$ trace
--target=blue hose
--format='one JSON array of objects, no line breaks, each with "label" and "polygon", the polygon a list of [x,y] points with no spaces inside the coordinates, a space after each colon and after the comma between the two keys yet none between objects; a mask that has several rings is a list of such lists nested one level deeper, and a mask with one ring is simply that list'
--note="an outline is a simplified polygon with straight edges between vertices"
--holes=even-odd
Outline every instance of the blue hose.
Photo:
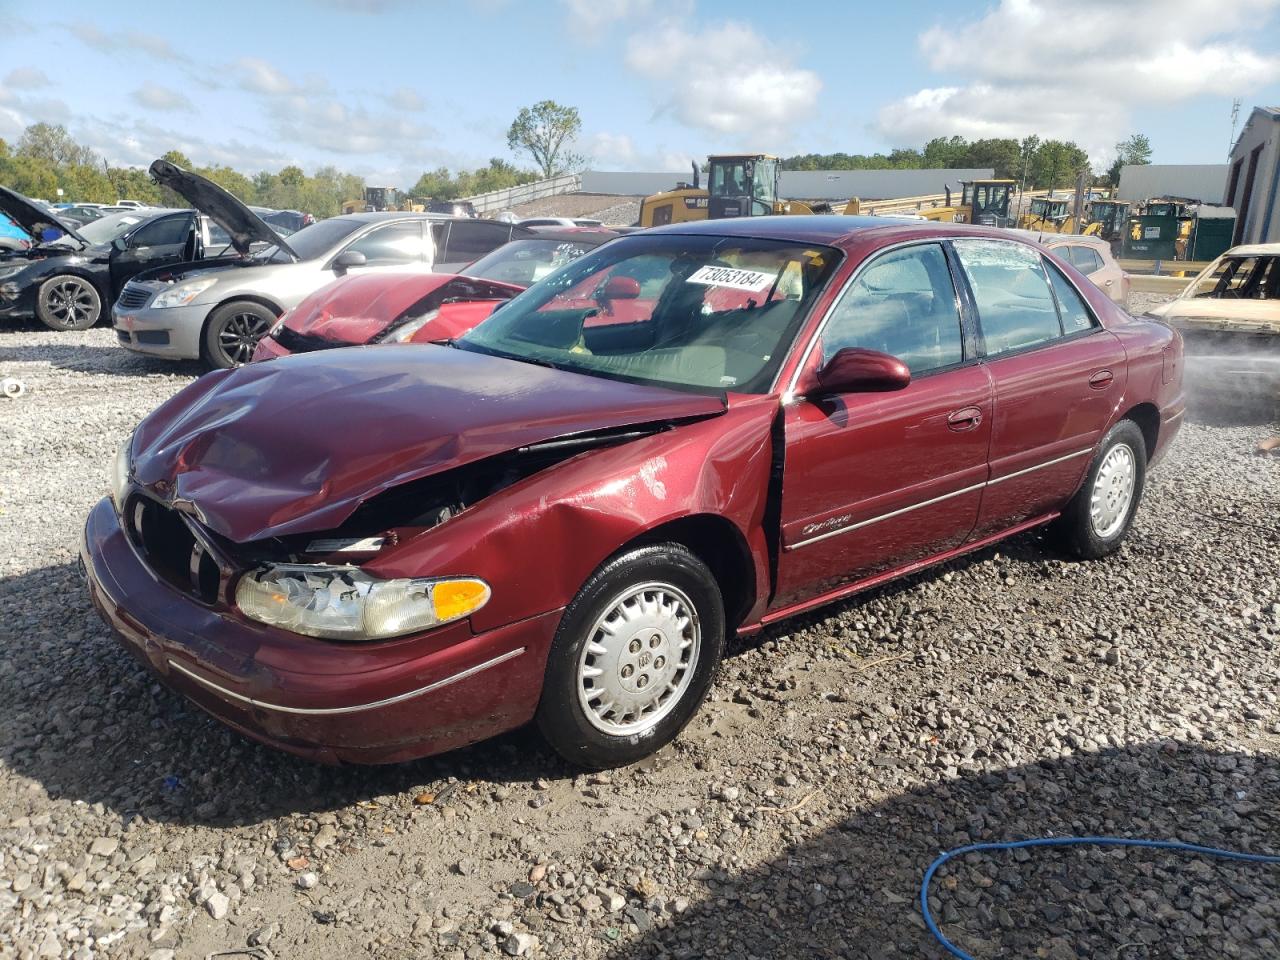
[{"label": "blue hose", "polygon": [[929,888],[934,875],[941,866],[953,858],[973,852],[986,851],[1007,851],[1021,848],[1042,847],[1098,846],[1103,847],[1131,847],[1167,850],[1245,862],[1276,865],[1280,863],[1280,856],[1246,853],[1202,846],[1176,841],[1150,840],[1095,836],[1091,837],[1053,837],[1004,842],[980,843],[957,848],[943,853],[926,869],[920,888],[920,906],[926,926],[935,939],[951,954],[960,960],[975,960],[972,956],[959,949],[945,937],[934,920],[929,907]]}]

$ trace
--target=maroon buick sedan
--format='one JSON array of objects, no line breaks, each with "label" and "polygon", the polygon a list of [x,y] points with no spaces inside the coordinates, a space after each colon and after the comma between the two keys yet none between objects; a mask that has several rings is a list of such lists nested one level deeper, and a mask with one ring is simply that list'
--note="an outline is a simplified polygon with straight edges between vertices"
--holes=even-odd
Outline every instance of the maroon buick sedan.
[{"label": "maroon buick sedan", "polygon": [[[389,762],[447,750],[534,721],[556,751],[588,768],[633,762],[673,739],[703,700],[729,634],[742,634],[1035,526],[1050,525],[1064,548],[1083,558],[1101,558],[1121,546],[1141,499],[1146,472],[1175,437],[1183,413],[1181,340],[1168,326],[1127,316],[1071,266],[1035,244],[976,227],[832,216],[759,218],[678,225],[623,237],[548,275],[454,342],[314,352],[204,376],[149,415],[119,452],[110,493],[88,516],[81,550],[93,600],[126,648],[164,682],[242,733],[287,750],[332,762]],[[594,291],[627,286],[631,303],[626,322],[598,323]]]}]

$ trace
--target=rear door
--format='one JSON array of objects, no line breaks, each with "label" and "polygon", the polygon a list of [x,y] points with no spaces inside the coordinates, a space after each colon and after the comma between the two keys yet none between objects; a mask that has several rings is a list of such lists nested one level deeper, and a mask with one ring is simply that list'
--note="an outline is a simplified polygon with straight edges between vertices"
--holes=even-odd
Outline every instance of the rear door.
[{"label": "rear door", "polygon": [[113,300],[127,280],[141,271],[181,261],[189,257],[194,245],[193,229],[195,222],[193,213],[181,213],[148,221],[124,237],[125,248],[113,250],[110,267]]},{"label": "rear door", "polygon": [[992,379],[995,397],[990,456],[991,476],[984,494],[974,537],[982,537],[1062,508],[1080,484],[1094,449],[1123,395],[1126,370],[1125,355],[1119,339],[1102,327],[1075,286],[1075,282],[1032,247],[1017,242],[966,238],[952,242],[977,307],[985,366]]},{"label": "rear door", "polygon": [[782,542],[775,607],[786,606],[959,546],[969,537],[977,519],[987,467],[993,393],[988,372],[975,355],[943,244],[925,241],[886,251],[862,267],[830,312],[816,347],[823,363],[844,347],[863,347],[889,353],[904,361],[913,373],[910,386],[895,392],[798,397],[784,407],[785,451],[781,518]]},{"label": "rear door", "polygon": [[1052,248],[1057,255],[1066,259],[1112,300],[1123,305],[1127,296],[1123,282],[1123,273],[1118,264],[1105,258],[1101,252],[1089,244],[1081,243],[1075,243]]}]

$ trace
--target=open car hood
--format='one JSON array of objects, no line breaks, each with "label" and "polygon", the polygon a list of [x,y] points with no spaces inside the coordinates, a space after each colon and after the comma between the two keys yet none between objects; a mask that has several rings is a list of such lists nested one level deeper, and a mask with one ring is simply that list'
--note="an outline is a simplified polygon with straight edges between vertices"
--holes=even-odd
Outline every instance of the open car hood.
[{"label": "open car hood", "polygon": [[336,528],[367,498],[398,485],[522,447],[598,431],[719,415],[726,409],[723,398],[614,381],[446,347],[427,344],[357,348],[289,357],[202,377],[153,412],[137,429],[132,448],[135,481],[235,542]]},{"label": "open car hood", "polygon": [[61,220],[53,214],[34,204],[21,195],[4,187],[0,187],[0,210],[21,229],[30,235],[35,244],[41,243],[42,234],[46,229],[55,228],[69,235],[87,247],[91,244],[77,232],[75,228]]},{"label": "open car hood", "polygon": [[283,238],[239,200],[219,185],[201,176],[185,170],[163,159],[156,159],[149,168],[150,175],[157,183],[174,191],[228,232],[234,247],[241,256],[248,256],[252,243],[259,242],[276,246],[295,262],[300,259]]}]

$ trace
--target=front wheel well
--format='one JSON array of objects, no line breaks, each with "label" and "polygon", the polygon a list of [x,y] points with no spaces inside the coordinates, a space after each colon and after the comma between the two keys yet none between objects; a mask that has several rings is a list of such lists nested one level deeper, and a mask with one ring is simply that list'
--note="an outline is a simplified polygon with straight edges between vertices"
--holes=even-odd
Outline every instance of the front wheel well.
[{"label": "front wheel well", "polygon": [[228,304],[240,302],[251,302],[264,307],[269,310],[278,318],[285,312],[282,307],[265,297],[255,294],[242,294],[229,296],[210,306],[207,312],[202,325],[202,336],[207,331],[210,320],[214,313]]},{"label": "front wheel well", "polygon": [[1154,404],[1145,402],[1136,405],[1124,413],[1120,419],[1132,420],[1142,432],[1148,461],[1154,456],[1159,437],[1160,425],[1160,413]]},{"label": "front wheel well", "polygon": [[676,542],[686,547],[708,566],[719,585],[725,606],[725,624],[730,633],[745,620],[756,600],[756,580],[755,569],[747,542],[737,527],[725,518],[712,514],[697,514],[670,521],[645,532],[623,546],[619,552],[653,543]]}]

